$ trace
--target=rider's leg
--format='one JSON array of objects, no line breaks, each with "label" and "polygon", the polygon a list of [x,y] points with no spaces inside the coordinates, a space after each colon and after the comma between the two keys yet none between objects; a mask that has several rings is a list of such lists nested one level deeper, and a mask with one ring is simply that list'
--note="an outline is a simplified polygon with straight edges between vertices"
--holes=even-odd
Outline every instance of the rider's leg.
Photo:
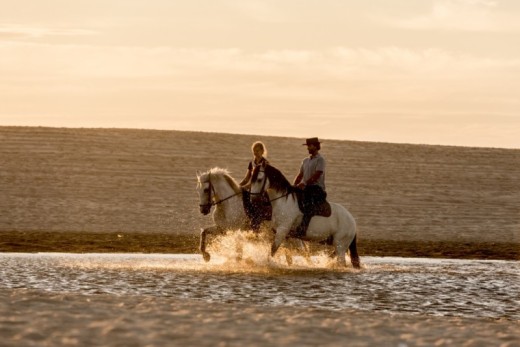
[{"label": "rider's leg", "polygon": [[264,211],[263,213],[264,206],[262,202],[260,201],[261,202],[256,202],[252,204],[251,224],[251,228],[254,232],[258,232],[261,224],[264,218],[263,219]]},{"label": "rider's leg", "polygon": [[304,189],[304,197],[303,212],[304,214],[301,222],[296,231],[296,237],[302,237],[306,235],[307,229],[311,219],[316,213],[316,203],[320,198],[319,194],[324,191],[318,186],[306,186]]},{"label": "rider's leg", "polygon": [[251,218],[254,212],[251,200],[251,196],[249,191],[244,189],[243,191],[242,189],[242,196],[244,209],[248,217]]}]

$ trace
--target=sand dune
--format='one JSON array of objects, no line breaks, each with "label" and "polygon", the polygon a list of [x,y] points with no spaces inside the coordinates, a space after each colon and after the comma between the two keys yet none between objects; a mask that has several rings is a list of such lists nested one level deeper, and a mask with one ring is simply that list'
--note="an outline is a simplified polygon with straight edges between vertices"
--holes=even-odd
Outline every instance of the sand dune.
[{"label": "sand dune", "polygon": [[[199,214],[195,172],[217,166],[228,168],[238,181],[242,178],[251,155],[250,146],[254,140],[263,140],[267,146],[271,163],[281,169],[291,181],[302,159],[307,155],[302,139],[193,132],[115,129],[77,129],[26,127],[0,127],[0,183],[2,195],[0,202],[0,231],[37,231],[197,233],[201,226],[210,225],[210,219]],[[358,222],[361,238],[386,240],[418,240],[472,242],[507,242],[520,243],[520,150],[508,149],[454,147],[341,141],[323,139],[322,153],[328,160],[327,183],[330,200],[344,204],[353,214]]]}]

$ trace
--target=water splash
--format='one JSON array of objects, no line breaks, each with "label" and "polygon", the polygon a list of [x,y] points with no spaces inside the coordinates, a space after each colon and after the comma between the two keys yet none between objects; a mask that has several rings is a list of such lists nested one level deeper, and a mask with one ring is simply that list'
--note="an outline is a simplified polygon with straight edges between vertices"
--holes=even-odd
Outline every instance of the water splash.
[{"label": "water splash", "polygon": [[210,240],[207,250],[212,254],[210,262],[204,262],[201,255],[149,254],[138,257],[134,254],[92,254],[77,256],[48,253],[40,255],[44,262],[48,256],[48,262],[52,258],[53,264],[48,264],[50,268],[57,266],[80,269],[93,270],[148,271],[163,271],[190,272],[224,274],[228,273],[241,274],[282,275],[302,275],[319,272],[359,272],[350,266],[346,268],[337,266],[336,260],[329,257],[326,251],[322,251],[311,255],[307,253],[308,249],[302,249],[300,242],[287,242],[280,248],[275,257],[269,257],[272,239],[269,233],[255,233],[247,231],[230,231],[224,234],[216,236]]},{"label": "water splash", "polygon": [[306,246],[298,240],[287,240],[280,248],[274,258],[270,256],[272,237],[269,233],[255,233],[248,231],[242,231],[228,231],[227,233],[217,236],[213,239],[208,247],[209,251],[215,260],[210,261],[209,265],[218,265],[221,271],[257,273],[284,273],[291,272],[324,270],[333,271],[354,271],[350,266],[346,268],[338,266],[335,258],[331,258],[326,251],[321,251],[311,255],[307,246]]}]

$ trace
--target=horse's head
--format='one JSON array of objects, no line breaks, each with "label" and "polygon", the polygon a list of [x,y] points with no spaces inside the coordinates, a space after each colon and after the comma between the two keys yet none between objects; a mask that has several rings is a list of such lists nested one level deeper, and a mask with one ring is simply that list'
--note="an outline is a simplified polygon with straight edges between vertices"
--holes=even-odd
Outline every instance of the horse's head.
[{"label": "horse's head", "polygon": [[269,190],[275,191],[285,195],[286,196],[294,191],[294,188],[282,173],[282,172],[273,166],[263,163],[263,164],[256,166],[253,171],[251,181],[251,193],[252,199],[260,199],[264,193]]},{"label": "horse's head", "polygon": [[211,172],[201,173],[197,171],[197,185],[196,189],[198,193],[199,197],[199,201],[200,211],[203,215],[207,215],[210,212],[212,204],[212,198],[213,188],[211,182]]},{"label": "horse's head", "polygon": [[269,165],[264,162],[260,165],[255,166],[252,173],[251,182],[251,186],[250,190],[251,194],[252,201],[260,199],[264,193],[269,187],[269,180],[266,174],[266,167]]}]

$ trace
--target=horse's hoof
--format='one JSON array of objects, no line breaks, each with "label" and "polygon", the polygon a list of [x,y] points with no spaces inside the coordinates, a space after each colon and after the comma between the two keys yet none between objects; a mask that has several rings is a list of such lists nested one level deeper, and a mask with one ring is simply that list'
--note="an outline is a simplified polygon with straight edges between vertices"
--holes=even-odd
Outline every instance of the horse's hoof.
[{"label": "horse's hoof", "polygon": [[205,262],[209,262],[211,257],[209,253],[208,252],[204,252],[202,253],[203,257],[203,258]]}]

